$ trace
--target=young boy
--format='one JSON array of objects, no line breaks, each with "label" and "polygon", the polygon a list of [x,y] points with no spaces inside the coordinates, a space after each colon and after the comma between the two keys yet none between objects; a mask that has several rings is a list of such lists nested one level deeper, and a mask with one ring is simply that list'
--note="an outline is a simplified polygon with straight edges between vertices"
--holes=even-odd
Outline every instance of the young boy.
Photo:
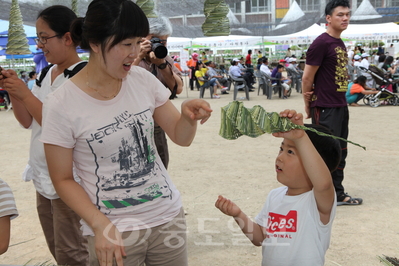
[{"label": "young boy", "polygon": [[[271,191],[262,210],[256,217],[254,223],[234,202],[220,196],[214,205],[225,214],[233,217],[244,233],[256,246],[262,246],[262,266],[281,266],[285,265],[296,266],[316,266],[324,265],[325,253],[329,246],[332,223],[335,215],[336,201],[335,192],[330,172],[336,169],[339,162],[341,152],[339,142],[333,138],[320,136],[310,131],[296,129],[288,132],[273,133],[273,136],[283,138],[276,160],[276,166],[277,180],[285,186]],[[303,114],[298,114],[293,110],[286,110],[280,113],[280,117],[287,117],[295,124],[303,125]],[[323,126],[308,125],[320,131],[328,132]]]},{"label": "young boy", "polygon": [[10,188],[7,183],[0,178],[0,255],[6,252],[8,248],[10,239],[10,232],[11,230],[10,221],[18,216],[18,211],[17,211],[13,194]]}]

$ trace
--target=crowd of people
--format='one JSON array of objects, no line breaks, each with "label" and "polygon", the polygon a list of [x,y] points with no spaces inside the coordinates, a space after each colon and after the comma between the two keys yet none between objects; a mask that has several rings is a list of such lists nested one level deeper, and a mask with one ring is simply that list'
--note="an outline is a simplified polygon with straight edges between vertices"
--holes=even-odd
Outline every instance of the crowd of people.
[{"label": "crowd of people", "polygon": [[[159,57],[154,50],[154,41],[165,46],[172,33],[170,22],[165,17],[147,18],[135,2],[128,0],[92,0],[84,17],[79,18],[68,7],[56,5],[46,8],[38,14],[36,22],[37,36],[36,42],[50,64],[38,73],[34,71],[21,78],[13,69],[1,70],[0,87],[7,91],[12,101],[15,118],[23,127],[32,129],[29,161],[23,176],[26,181],[32,180],[36,191],[37,213],[49,249],[58,265],[161,265],[165,266],[188,265],[187,234],[181,197],[168,172],[169,155],[167,137],[180,146],[190,146],[195,136],[198,122],[204,124],[213,113],[210,104],[202,99],[190,99],[182,102],[180,112],[171,101],[183,91],[183,80],[178,56]],[[323,265],[325,254],[329,246],[336,207],[342,205],[356,206],[362,204],[362,198],[349,196],[343,185],[347,153],[346,142],[297,129],[286,132],[273,133],[283,140],[276,158],[277,180],[284,186],[271,191],[265,204],[253,222],[234,202],[220,196],[214,205],[225,214],[232,216],[254,245],[263,247],[263,265]],[[233,58],[227,74],[216,70],[216,64],[205,54],[193,53],[188,63],[190,90],[207,85],[213,88],[213,98],[217,99],[228,93],[229,79],[225,74],[244,80],[251,92],[256,82],[254,71],[262,72],[283,88],[282,98],[286,99],[293,80],[283,74],[283,70],[300,76],[305,112],[304,116],[292,109],[283,111],[279,115],[300,126],[305,118],[312,118],[312,128],[346,139],[348,135],[349,112],[348,105],[355,106],[364,95],[377,93],[375,89],[368,85],[369,78],[364,73],[348,84],[346,68],[340,62],[368,67],[370,55],[360,50],[361,54],[346,52],[346,47],[340,37],[350,22],[350,8],[348,0],[330,0],[325,8],[328,29],[312,43],[306,54],[306,68],[301,69],[291,51],[272,69],[267,58],[258,51],[256,71],[252,63],[252,50],[248,50],[247,58]],[[10,237],[10,221],[18,216],[13,196],[7,184],[0,178],[0,254],[7,250]],[[287,223],[278,219],[291,215],[297,227],[287,239],[278,239],[284,248],[275,244],[280,233],[287,233]],[[393,76],[397,71],[397,65],[389,54],[381,63],[381,68]],[[89,51],[89,61],[82,61],[76,53],[77,46]],[[179,237],[171,238],[163,231],[174,231]],[[132,233],[138,240],[129,242]],[[280,222],[277,226],[272,223],[273,218]],[[380,53],[378,62],[386,55]]]},{"label": "crowd of people", "polygon": [[[384,53],[384,50],[380,46],[377,51],[372,52],[372,56],[359,46],[356,46],[354,51],[348,46],[348,67],[350,74],[350,79],[351,83],[349,83],[347,94],[346,93],[347,103],[351,106],[359,106],[358,101],[366,95],[375,94],[378,92],[376,87],[385,88],[385,87],[391,92],[397,92],[397,83],[395,80],[395,75],[399,73],[398,64],[399,66],[399,56],[395,60],[393,56],[388,53]],[[386,84],[378,85],[375,79],[388,80],[390,84]],[[351,85],[355,83],[355,87]]]}]

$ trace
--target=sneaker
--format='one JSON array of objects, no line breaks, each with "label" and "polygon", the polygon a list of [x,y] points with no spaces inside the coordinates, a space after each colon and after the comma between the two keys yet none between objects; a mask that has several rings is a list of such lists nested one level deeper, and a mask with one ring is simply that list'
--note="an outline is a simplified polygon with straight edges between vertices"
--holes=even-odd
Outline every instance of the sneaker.
[{"label": "sneaker", "polygon": [[219,99],[220,97],[220,96],[216,94],[215,96],[214,94],[212,98],[215,99]]},{"label": "sneaker", "polygon": [[221,91],[227,91],[228,89],[228,87],[223,87],[222,86]]},{"label": "sneaker", "polygon": [[222,94],[230,94],[226,91],[222,91]]},{"label": "sneaker", "polygon": [[287,96],[283,96],[283,99],[288,99],[288,97]]}]

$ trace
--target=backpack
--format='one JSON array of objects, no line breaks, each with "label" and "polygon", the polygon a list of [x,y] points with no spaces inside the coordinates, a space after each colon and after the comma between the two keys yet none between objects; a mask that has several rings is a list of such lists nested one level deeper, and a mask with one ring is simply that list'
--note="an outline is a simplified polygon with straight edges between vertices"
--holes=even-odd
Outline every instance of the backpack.
[{"label": "backpack", "polygon": [[[67,78],[71,78],[83,68],[88,63],[85,61],[83,61],[78,64],[70,71],[67,69],[64,70],[64,75],[67,76],[69,77]],[[50,64],[41,70],[40,76],[35,82],[37,86],[41,87],[41,84],[47,73],[51,68],[54,64]]]}]

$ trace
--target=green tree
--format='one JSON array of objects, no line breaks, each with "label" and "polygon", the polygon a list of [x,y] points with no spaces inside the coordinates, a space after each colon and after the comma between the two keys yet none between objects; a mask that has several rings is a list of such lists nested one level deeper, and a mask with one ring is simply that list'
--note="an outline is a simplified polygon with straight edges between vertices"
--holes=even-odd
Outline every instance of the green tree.
[{"label": "green tree", "polygon": [[10,12],[10,16],[8,34],[8,41],[6,47],[6,54],[15,55],[31,54],[31,51],[29,49],[28,41],[23,26],[23,22],[21,13],[18,2],[17,0],[12,0]]}]

